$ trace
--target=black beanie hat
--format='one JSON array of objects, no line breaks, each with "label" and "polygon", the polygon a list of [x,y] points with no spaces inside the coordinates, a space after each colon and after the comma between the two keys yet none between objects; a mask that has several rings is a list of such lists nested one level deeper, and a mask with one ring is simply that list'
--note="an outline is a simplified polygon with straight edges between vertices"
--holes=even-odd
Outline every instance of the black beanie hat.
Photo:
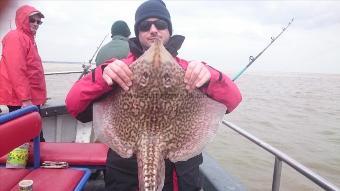
[{"label": "black beanie hat", "polygon": [[138,25],[145,19],[153,17],[161,19],[167,22],[170,35],[171,37],[172,33],[172,27],[170,14],[166,7],[165,3],[161,0],[149,0],[140,5],[136,11],[135,16],[135,23],[134,28],[136,37],[138,38]]},{"label": "black beanie hat", "polygon": [[115,36],[116,35],[120,35],[125,37],[129,37],[131,33],[129,28],[127,24],[125,24],[127,23],[121,20],[118,21],[114,22],[114,23],[111,28],[111,32],[112,36],[111,37]]}]

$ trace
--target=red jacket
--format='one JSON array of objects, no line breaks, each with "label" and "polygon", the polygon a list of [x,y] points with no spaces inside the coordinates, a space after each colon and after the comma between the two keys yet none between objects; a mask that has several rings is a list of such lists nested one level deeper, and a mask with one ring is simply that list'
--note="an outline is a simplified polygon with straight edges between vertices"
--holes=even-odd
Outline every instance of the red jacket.
[{"label": "red jacket", "polygon": [[45,103],[46,99],[46,87],[42,62],[38,52],[34,37],[30,29],[29,16],[32,12],[40,12],[31,6],[23,6],[16,11],[16,29],[11,31],[6,34],[2,41],[3,49],[0,64],[0,104],[15,106],[21,106],[23,100],[31,100],[33,104],[38,105]]},{"label": "red jacket", "polygon": [[[103,80],[102,75],[104,67],[97,67],[93,72],[88,74],[80,80],[75,83],[69,92],[65,100],[67,109],[70,114],[75,117],[82,112],[86,110],[89,105],[95,100],[112,89],[112,87],[107,85],[105,81]],[[227,108],[227,112],[230,112],[241,102],[242,98],[239,90],[235,84],[225,75],[218,71],[210,67],[209,66],[209,70],[211,74],[211,78],[208,86],[200,89],[205,93],[215,100],[224,104]],[[127,58],[122,60],[124,62],[128,65],[132,63],[137,59],[134,55],[130,53]],[[188,61],[176,57],[175,59],[182,68],[186,69],[188,65]],[[114,60],[113,59],[106,62],[110,62]]]}]

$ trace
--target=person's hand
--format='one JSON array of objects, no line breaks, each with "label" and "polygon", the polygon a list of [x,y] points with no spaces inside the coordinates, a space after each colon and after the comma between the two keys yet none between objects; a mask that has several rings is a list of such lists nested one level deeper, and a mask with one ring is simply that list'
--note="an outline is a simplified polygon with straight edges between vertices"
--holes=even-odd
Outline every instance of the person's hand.
[{"label": "person's hand", "polygon": [[188,65],[187,69],[185,73],[184,81],[187,85],[186,84],[186,89],[188,89],[190,91],[195,90],[193,89],[198,88],[200,87],[210,80],[211,76],[210,72],[209,71],[205,65],[201,62],[195,61],[191,61]]},{"label": "person's hand", "polygon": [[116,83],[117,84],[126,91],[127,91],[132,84],[132,72],[127,65],[123,62],[119,60],[115,60],[115,61],[107,65],[104,69],[103,74],[103,78],[108,85],[113,85],[113,83]]},{"label": "person's hand", "polygon": [[33,105],[31,101],[32,100],[24,100],[26,101],[22,101],[22,107],[21,108],[27,107],[28,106]]}]

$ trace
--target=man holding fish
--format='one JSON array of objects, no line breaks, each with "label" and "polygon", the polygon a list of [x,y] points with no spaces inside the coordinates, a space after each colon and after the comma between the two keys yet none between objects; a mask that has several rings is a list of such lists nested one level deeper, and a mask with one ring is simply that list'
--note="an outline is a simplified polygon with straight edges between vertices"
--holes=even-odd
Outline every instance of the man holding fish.
[{"label": "man holding fish", "polygon": [[[182,79],[188,92],[196,91],[198,89],[212,99],[223,104],[227,109],[227,113],[231,112],[241,102],[242,98],[238,88],[227,76],[211,67],[204,62],[196,61],[187,61],[178,57],[177,52],[181,46],[184,40],[184,36],[172,35],[172,26],[170,14],[164,3],[158,0],[149,0],[140,5],[136,11],[134,28],[136,37],[130,40],[130,52],[127,58],[122,60],[112,59],[107,61],[89,74],[75,83],[68,94],[66,100],[67,111],[82,122],[92,121],[92,105],[110,92],[115,91],[120,88],[127,92],[133,88],[134,79],[131,67],[139,57],[152,46],[155,41],[160,40],[176,62],[185,72],[184,78]],[[129,158],[124,158],[111,149],[109,149],[105,177],[106,190],[134,190],[139,189],[150,190],[145,188],[139,188],[137,160],[135,155]],[[202,182],[199,170],[199,166],[203,161],[202,153],[187,160],[173,163],[169,159],[165,159],[165,177],[163,190],[200,190],[202,186]]]}]

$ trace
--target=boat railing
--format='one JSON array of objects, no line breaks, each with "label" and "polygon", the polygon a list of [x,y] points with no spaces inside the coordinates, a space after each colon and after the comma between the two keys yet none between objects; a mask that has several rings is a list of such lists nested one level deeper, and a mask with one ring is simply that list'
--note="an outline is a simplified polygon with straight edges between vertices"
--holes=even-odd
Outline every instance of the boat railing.
[{"label": "boat railing", "polygon": [[270,153],[275,156],[275,160],[274,167],[272,185],[272,191],[279,191],[280,187],[281,174],[282,168],[282,161],[307,178],[325,190],[330,191],[340,191],[340,189],[322,177],[300,163],[281,151],[275,148],[269,144],[263,141],[241,128],[225,120],[221,123],[235,131],[252,142],[264,149]]},{"label": "boat railing", "polygon": [[46,72],[43,74],[47,76],[48,75],[52,75],[67,74],[82,73],[82,71],[65,71],[61,72]]},{"label": "boat railing", "polygon": [[84,74],[88,73],[88,71],[95,65],[91,63],[91,61],[88,63],[84,62],[80,62],[64,61],[43,61],[43,63],[49,63],[56,64],[54,63],[61,64],[59,63],[68,64],[82,64],[83,71],[69,71],[53,72],[44,72],[45,76],[51,75],[68,74],[81,73],[81,76],[78,78],[81,78]]}]

